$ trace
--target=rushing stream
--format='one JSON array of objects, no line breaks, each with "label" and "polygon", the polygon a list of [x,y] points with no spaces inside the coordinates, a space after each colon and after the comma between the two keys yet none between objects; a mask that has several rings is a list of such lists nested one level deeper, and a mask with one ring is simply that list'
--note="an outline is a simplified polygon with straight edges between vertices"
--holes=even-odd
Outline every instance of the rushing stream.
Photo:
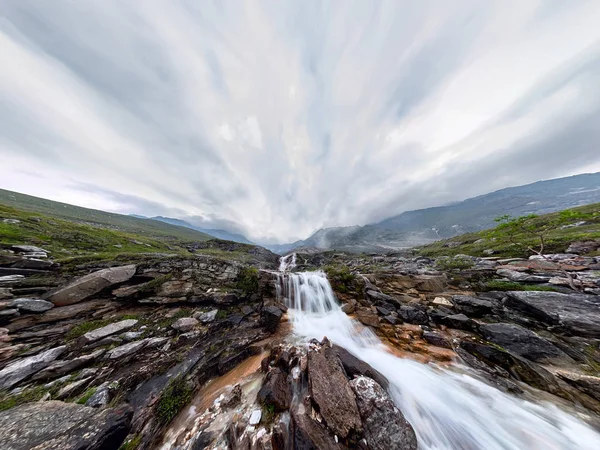
[{"label": "rushing stream", "polygon": [[420,450],[535,450],[600,450],[600,434],[584,422],[549,402],[533,403],[507,394],[464,372],[446,370],[393,356],[370,330],[361,326],[343,313],[324,272],[290,272],[295,264],[295,255],[282,258],[278,280],[278,293],[288,306],[294,334],[301,339],[328,337],[331,341],[343,347],[385,375],[390,382],[390,393],[399,408],[416,431]]}]

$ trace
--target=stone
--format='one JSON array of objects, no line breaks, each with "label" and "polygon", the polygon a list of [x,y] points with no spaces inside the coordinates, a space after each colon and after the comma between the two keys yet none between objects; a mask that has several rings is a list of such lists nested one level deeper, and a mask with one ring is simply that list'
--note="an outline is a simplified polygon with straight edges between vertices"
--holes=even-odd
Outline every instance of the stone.
[{"label": "stone", "polygon": [[229,409],[237,407],[241,402],[243,394],[240,384],[236,384],[231,391],[227,394],[225,396],[221,402],[221,407],[224,408]]},{"label": "stone", "polygon": [[139,322],[135,319],[127,319],[121,321],[110,324],[103,327],[88,332],[78,338],[77,342],[79,346],[84,346],[109,336],[115,334],[122,332],[134,326]]},{"label": "stone", "polygon": [[196,317],[194,317],[200,321],[200,322],[205,324],[213,322],[216,318],[217,315],[219,311],[218,309],[215,309],[207,312],[201,313]]},{"label": "stone", "polygon": [[380,319],[378,315],[369,309],[360,309],[356,311],[356,317],[358,321],[367,326],[372,326],[370,327],[378,328],[380,324]]},{"label": "stone", "polygon": [[435,298],[432,303],[433,305],[451,307],[451,308],[454,306],[452,302],[443,297],[435,297]]},{"label": "stone", "polygon": [[111,390],[108,384],[105,383],[98,387],[92,396],[86,401],[85,406],[93,408],[102,408],[106,406],[110,403],[111,397]]},{"label": "stone", "polygon": [[600,401],[600,377],[575,373],[561,370],[562,371],[557,371],[557,376],[562,380],[573,386],[578,390]]},{"label": "stone", "polygon": [[170,327],[181,332],[186,332],[190,331],[199,325],[199,321],[191,317],[184,317],[176,320]]},{"label": "stone", "polygon": [[12,319],[20,316],[20,313],[18,309],[14,308],[8,308],[0,310],[0,321],[3,321]]},{"label": "stone", "polygon": [[113,360],[129,356],[135,353],[143,348],[147,344],[147,340],[141,340],[122,345],[108,351],[105,356],[105,359]]},{"label": "stone", "polygon": [[593,252],[600,249],[600,240],[590,240],[586,241],[580,241],[572,242],[566,250],[566,253],[579,254],[585,254]]},{"label": "stone", "polygon": [[554,292],[534,291],[510,291],[506,293],[507,297],[504,301],[504,306],[508,308],[519,312],[549,325],[561,325],[575,335],[591,337],[600,337],[600,298],[594,295],[582,294],[566,294]]},{"label": "stone", "polygon": [[0,389],[8,389],[12,387],[22,380],[43,369],[63,354],[67,347],[63,345],[42,352],[36,355],[30,356],[16,361],[10,364],[0,371]]},{"label": "stone", "polygon": [[12,289],[8,288],[0,288],[0,300],[11,299],[15,296],[12,293]]},{"label": "stone", "polygon": [[351,302],[347,302],[342,305],[341,308],[344,313],[349,315],[354,313],[356,309],[356,307],[355,303]]},{"label": "stone", "polygon": [[332,348],[335,353],[338,357],[348,377],[352,378],[352,377],[361,375],[366,376],[376,381],[380,385],[387,389],[389,385],[387,378],[378,371],[365,362],[353,355],[344,348],[334,344]]},{"label": "stone", "polygon": [[250,416],[249,421],[249,425],[255,426],[259,424],[261,420],[262,416],[262,413],[260,409],[255,409],[257,410],[253,410]]},{"label": "stone", "polygon": [[35,374],[32,378],[32,380],[46,380],[59,377],[92,363],[103,355],[105,351],[103,348],[89,354],[80,356],[70,360],[56,360],[44,369]]},{"label": "stone", "polygon": [[7,286],[12,285],[18,283],[24,279],[26,277],[23,275],[7,275],[5,276],[0,276],[0,286]]},{"label": "stone", "polygon": [[288,410],[290,407],[293,395],[291,382],[288,378],[288,374],[278,367],[274,367],[269,371],[261,388],[258,394],[258,401],[262,404],[268,407],[273,406],[275,412],[280,412]]},{"label": "stone", "polygon": [[398,313],[401,318],[405,322],[413,324],[421,325],[428,324],[429,320],[427,313],[416,307],[407,305],[403,305],[398,309]]},{"label": "stone", "polygon": [[561,362],[570,361],[570,359],[564,352],[547,340],[541,337],[532,331],[515,324],[506,323],[482,324],[479,328],[482,335],[485,339],[525,358],[538,362]]},{"label": "stone", "polygon": [[126,332],[119,336],[125,341],[128,342],[134,341],[143,336],[144,332],[143,331],[139,331],[135,332],[131,331],[130,332]]},{"label": "stone", "polygon": [[450,341],[440,334],[436,332],[430,331],[423,331],[423,339],[432,345],[443,348],[453,349],[451,344]]},{"label": "stone", "polygon": [[59,289],[50,295],[48,299],[57,306],[65,306],[80,302],[96,294],[106,288],[129,280],[136,274],[136,265],[125,265],[127,266],[114,267],[100,270],[89,274],[77,279],[66,286]]},{"label": "stone", "polygon": [[294,450],[344,450],[347,448],[336,441],[332,435],[320,424],[309,417],[305,414],[293,411],[291,415],[291,427]]},{"label": "stone", "polygon": [[162,284],[159,291],[157,295],[161,297],[185,297],[193,292],[193,282],[189,281],[177,280],[167,281]]},{"label": "stone", "polygon": [[470,296],[460,295],[456,295],[452,297],[452,301],[457,311],[471,317],[481,317],[492,312],[494,305],[491,301]]},{"label": "stone", "polygon": [[36,246],[30,245],[13,245],[10,247],[14,252],[19,253],[50,253],[50,252],[42,248]]},{"label": "stone", "polygon": [[121,337],[117,336],[110,336],[90,344],[88,344],[87,348],[90,349],[106,346],[111,346],[113,345],[122,343],[123,339]]},{"label": "stone", "polygon": [[4,450],[77,450],[88,449],[92,450],[109,449],[117,449],[128,434],[133,412],[129,406],[121,406],[100,411],[77,404],[57,401],[43,401],[23,404],[0,413],[0,441]]},{"label": "stone", "polygon": [[528,274],[524,272],[507,269],[498,269],[496,272],[499,276],[507,278],[511,281],[517,282],[534,283],[546,283],[550,280],[551,276],[534,275]]},{"label": "stone", "polygon": [[9,307],[16,307],[20,312],[31,313],[42,313],[51,309],[55,306],[53,303],[41,299],[25,298],[17,298],[10,303]]},{"label": "stone", "polygon": [[273,332],[277,329],[283,314],[280,308],[273,306],[265,306],[261,312],[261,322],[267,331]]},{"label": "stone", "polygon": [[365,436],[369,449],[374,450],[418,450],[416,435],[412,427],[382,387],[373,380],[363,375],[351,380],[350,384],[356,395],[356,400],[362,420]]},{"label": "stone", "polygon": [[445,325],[451,328],[469,331],[475,330],[477,326],[476,322],[475,322],[463,314],[453,314],[455,315],[450,315],[443,318],[442,321]]},{"label": "stone", "polygon": [[61,400],[65,400],[65,399],[74,397],[82,393],[91,380],[91,378],[87,378],[79,380],[69,383],[60,389],[56,395],[56,399]]},{"label": "stone", "polygon": [[327,425],[335,434],[344,439],[357,432],[361,429],[361,421],[354,394],[347,380],[343,366],[334,351],[326,352],[326,345],[317,351],[308,351],[308,367],[309,389],[312,400],[318,407],[320,413]]},{"label": "stone", "polygon": [[48,270],[55,265],[53,262],[39,259],[31,258],[20,258],[10,266],[16,268],[33,269],[44,270]]}]

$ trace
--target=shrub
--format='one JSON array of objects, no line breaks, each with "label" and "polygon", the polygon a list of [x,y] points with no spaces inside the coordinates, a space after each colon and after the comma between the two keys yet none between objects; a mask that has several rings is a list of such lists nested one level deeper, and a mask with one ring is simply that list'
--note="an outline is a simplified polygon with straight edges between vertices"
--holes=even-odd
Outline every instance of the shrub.
[{"label": "shrub", "polygon": [[160,398],[157,407],[157,417],[162,424],[168,424],[179,412],[182,408],[190,402],[192,393],[192,389],[186,382],[183,376],[178,376],[170,381]]},{"label": "shrub", "polygon": [[258,293],[259,289],[259,272],[257,268],[253,267],[244,267],[240,271],[236,280],[236,288],[242,291],[247,298],[253,294]]},{"label": "shrub", "polygon": [[438,258],[435,263],[436,267],[442,270],[449,270],[447,271],[456,270],[463,270],[472,268],[475,265],[472,259],[466,256],[457,255],[452,257],[446,257]]}]

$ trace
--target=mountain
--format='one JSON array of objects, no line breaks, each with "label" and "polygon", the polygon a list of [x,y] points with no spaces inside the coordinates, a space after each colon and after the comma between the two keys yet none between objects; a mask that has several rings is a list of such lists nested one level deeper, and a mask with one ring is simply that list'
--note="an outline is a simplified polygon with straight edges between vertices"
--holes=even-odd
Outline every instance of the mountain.
[{"label": "mountain", "polygon": [[207,229],[195,226],[184,220],[159,216],[150,218],[154,220],[195,230],[219,239],[241,243],[255,245],[254,243],[249,240],[244,236],[240,234],[228,232],[229,231],[218,229]]},{"label": "mountain", "polygon": [[377,223],[364,226],[326,228],[317,231],[307,239],[289,244],[268,247],[271,251],[285,253],[295,248],[304,246],[351,251],[382,251],[394,248],[408,248],[470,232],[480,231],[495,225],[495,218],[507,214],[517,217],[530,214],[544,214],[583,205],[600,202],[600,173],[575,175],[568,177],[538,182],[522,186],[508,188],[448,205],[405,212]]},{"label": "mountain", "polygon": [[212,236],[197,230],[182,227],[156,220],[108,212],[86,208],[40,198],[6,190],[0,189],[0,204],[16,208],[20,210],[43,214],[77,223],[92,225],[98,227],[157,238],[175,238],[187,241],[205,241],[213,238]]}]

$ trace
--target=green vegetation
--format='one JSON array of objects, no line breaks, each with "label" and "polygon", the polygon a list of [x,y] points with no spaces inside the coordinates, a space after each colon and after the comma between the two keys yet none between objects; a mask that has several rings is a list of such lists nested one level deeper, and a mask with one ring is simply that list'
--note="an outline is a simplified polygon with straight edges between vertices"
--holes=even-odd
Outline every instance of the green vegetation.
[{"label": "green vegetation", "polygon": [[257,268],[253,267],[245,267],[241,269],[236,281],[236,288],[242,291],[245,296],[249,297],[253,294],[258,293],[259,289],[259,272]]},{"label": "green vegetation", "polygon": [[272,404],[263,404],[262,407],[262,413],[261,422],[266,425],[272,423],[275,417],[275,406]]},{"label": "green vegetation", "polygon": [[345,265],[329,265],[324,267],[324,271],[326,272],[329,282],[336,291],[345,293],[354,289],[355,275],[351,273],[349,268]]},{"label": "green vegetation", "polygon": [[140,289],[140,292],[145,293],[155,293],[159,291],[163,283],[170,281],[173,277],[173,273],[168,273],[170,274],[161,275],[144,284]]},{"label": "green vegetation", "polygon": [[113,322],[112,320],[97,320],[86,322],[76,325],[72,328],[69,331],[66,335],[66,340],[73,340],[79,337],[88,332],[105,326]]},{"label": "green vegetation", "polygon": [[82,405],[83,405],[94,395],[97,389],[96,387],[92,387],[92,388],[87,389],[85,393],[75,402]]},{"label": "green vegetation", "polygon": [[193,390],[191,388],[186,382],[184,377],[179,376],[169,381],[169,382],[166,388],[163,392],[158,402],[156,409],[158,420],[163,424],[168,424],[179,412],[182,408],[190,402]]},{"label": "green vegetation", "polygon": [[488,291],[557,291],[550,286],[535,285],[529,284],[523,284],[516,282],[497,280],[491,280],[482,284],[483,290]]},{"label": "green vegetation", "polygon": [[4,411],[11,408],[25,403],[38,401],[44,396],[47,391],[43,386],[37,386],[32,388],[28,388],[17,394],[11,395],[6,392],[0,392],[0,411]]},{"label": "green vegetation", "polygon": [[141,442],[141,440],[142,436],[140,434],[136,434],[130,439],[124,442],[119,448],[119,450],[134,450],[138,448]]},{"label": "green vegetation", "polygon": [[495,229],[474,233],[469,233],[446,240],[433,243],[416,250],[419,255],[432,257],[447,256],[462,254],[481,257],[491,255],[501,257],[527,257],[541,250],[545,253],[555,253],[564,252],[571,242],[581,240],[600,239],[600,203],[596,203],[555,213],[537,216],[532,215],[514,219],[507,216],[499,218],[500,223]]},{"label": "green vegetation", "polygon": [[445,257],[441,258],[436,261],[436,265],[439,269],[448,271],[455,270],[464,270],[472,268],[474,265],[473,261],[469,258],[465,256],[461,255],[457,255],[450,257]]}]

